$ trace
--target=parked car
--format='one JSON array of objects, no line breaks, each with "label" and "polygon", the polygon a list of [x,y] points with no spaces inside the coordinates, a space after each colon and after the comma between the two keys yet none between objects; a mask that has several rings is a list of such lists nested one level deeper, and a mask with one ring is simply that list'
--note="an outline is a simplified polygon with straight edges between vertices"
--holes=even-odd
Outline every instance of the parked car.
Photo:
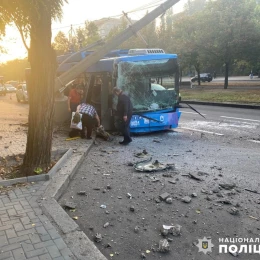
[{"label": "parked car", "polygon": [[16,87],[20,84],[19,83],[18,81],[10,80],[11,81],[7,81],[6,84],[9,84],[16,88],[18,88]]},{"label": "parked car", "polygon": [[10,84],[4,84],[5,87],[7,92],[9,93],[13,93],[16,92],[16,88]]},{"label": "parked car", "polygon": [[[211,74],[209,73],[201,73],[200,76],[200,80],[203,82],[209,81],[208,82],[212,81],[212,79],[213,79]],[[196,75],[190,79],[192,80],[190,81],[194,82],[198,81],[198,75]]]},{"label": "parked car", "polygon": [[17,86],[16,95],[17,101],[19,102],[23,101],[24,102],[28,102],[28,97],[27,88],[26,84],[20,84]]},{"label": "parked car", "polygon": [[0,84],[0,95],[6,95],[6,87],[5,89],[4,85]]}]

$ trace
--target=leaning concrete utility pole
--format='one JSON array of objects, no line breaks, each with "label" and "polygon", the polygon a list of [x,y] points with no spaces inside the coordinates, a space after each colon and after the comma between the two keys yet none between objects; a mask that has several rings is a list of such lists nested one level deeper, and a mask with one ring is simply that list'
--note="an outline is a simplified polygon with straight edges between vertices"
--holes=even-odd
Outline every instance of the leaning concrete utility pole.
[{"label": "leaning concrete utility pole", "polygon": [[55,91],[59,91],[59,89],[63,87],[82,73],[86,71],[86,69],[96,63],[108,53],[124,42],[140,30],[151,22],[156,18],[167,11],[171,7],[181,0],[168,0],[162,4],[152,11],[146,15],[141,19],[113,38],[100,48],[88,56],[58,77],[56,78],[55,85]]}]

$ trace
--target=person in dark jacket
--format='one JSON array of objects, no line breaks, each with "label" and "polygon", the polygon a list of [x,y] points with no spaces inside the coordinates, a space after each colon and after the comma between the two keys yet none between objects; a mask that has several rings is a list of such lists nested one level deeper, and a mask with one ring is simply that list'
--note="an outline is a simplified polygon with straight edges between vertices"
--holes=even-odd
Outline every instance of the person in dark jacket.
[{"label": "person in dark jacket", "polygon": [[132,138],[130,136],[130,122],[132,115],[133,108],[132,103],[129,97],[120,89],[116,87],[113,88],[113,93],[118,96],[117,111],[117,117],[118,115],[120,121],[122,122],[120,131],[122,132],[124,138],[123,141],[119,142],[120,144],[125,145],[130,144],[128,143],[132,142]]}]

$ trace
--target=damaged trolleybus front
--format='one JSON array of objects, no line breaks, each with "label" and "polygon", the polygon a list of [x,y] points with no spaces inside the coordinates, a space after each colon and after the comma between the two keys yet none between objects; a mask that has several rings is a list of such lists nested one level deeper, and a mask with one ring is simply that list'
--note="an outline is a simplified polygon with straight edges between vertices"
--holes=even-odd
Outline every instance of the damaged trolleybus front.
[{"label": "damaged trolleybus front", "polygon": [[133,133],[142,133],[165,130],[178,127],[178,122],[181,114],[178,108],[179,94],[179,68],[176,54],[165,54],[163,50],[159,49],[132,49],[128,50],[119,50],[109,53],[106,58],[102,59],[88,69],[86,74],[85,95],[87,99],[97,110],[100,116],[102,125],[108,130],[113,130],[117,119],[115,110],[118,98],[112,95],[112,90],[115,85],[120,88],[129,95],[133,104],[133,115],[130,124],[130,131]]}]

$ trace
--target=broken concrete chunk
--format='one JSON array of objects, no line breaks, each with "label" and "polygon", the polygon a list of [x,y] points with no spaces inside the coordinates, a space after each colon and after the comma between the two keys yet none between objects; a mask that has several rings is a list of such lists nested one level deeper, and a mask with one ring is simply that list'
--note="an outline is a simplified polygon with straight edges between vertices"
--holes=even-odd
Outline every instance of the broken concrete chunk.
[{"label": "broken concrete chunk", "polygon": [[236,207],[231,207],[233,208],[229,208],[228,211],[231,215],[238,215],[239,211]]},{"label": "broken concrete chunk", "polygon": [[223,183],[218,185],[220,186],[220,187],[226,190],[231,190],[235,188],[237,186],[234,184],[227,183]]},{"label": "broken concrete chunk", "polygon": [[181,199],[182,201],[182,202],[186,203],[190,203],[191,202],[191,198],[188,196],[186,196]]},{"label": "broken concrete chunk", "polygon": [[76,204],[73,202],[66,202],[64,205],[65,208],[70,209],[75,209],[76,208]]},{"label": "broken concrete chunk", "polygon": [[105,228],[109,226],[110,224],[111,223],[107,222],[102,226]]},{"label": "broken concrete chunk", "polygon": [[177,224],[175,225],[170,229],[170,233],[174,236],[179,236],[181,232],[181,226]]},{"label": "broken concrete chunk", "polygon": [[80,191],[76,193],[79,195],[86,195],[86,191]]},{"label": "broken concrete chunk", "polygon": [[169,252],[170,248],[169,247],[169,241],[168,243],[167,239],[163,239],[159,241],[159,246],[158,251],[160,252],[165,252],[163,253],[168,252]]},{"label": "broken concrete chunk", "polygon": [[169,197],[170,197],[170,194],[166,192],[160,195],[159,196],[160,199],[164,201]]},{"label": "broken concrete chunk", "polygon": [[173,200],[171,197],[168,197],[166,200],[167,205],[168,204],[172,204]]},{"label": "broken concrete chunk", "polygon": [[95,242],[99,243],[100,242],[102,241],[102,235],[99,233],[97,233],[94,238]]},{"label": "broken concrete chunk", "polygon": [[192,193],[191,196],[193,197],[197,197],[197,193]]},{"label": "broken concrete chunk", "polygon": [[198,175],[199,174],[193,173],[189,173],[190,178],[194,179],[198,181],[203,181],[205,180]]}]

